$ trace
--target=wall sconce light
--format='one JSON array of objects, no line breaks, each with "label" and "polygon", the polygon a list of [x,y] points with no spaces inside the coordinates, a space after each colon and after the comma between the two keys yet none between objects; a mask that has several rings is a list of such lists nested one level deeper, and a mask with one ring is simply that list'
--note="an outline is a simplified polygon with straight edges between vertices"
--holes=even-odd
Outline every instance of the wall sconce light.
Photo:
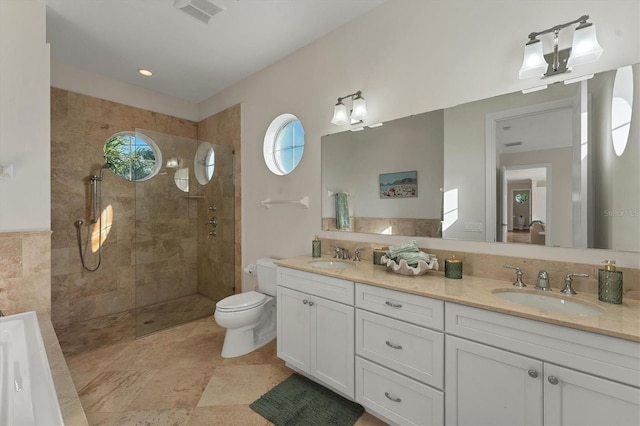
[{"label": "wall sconce light", "polygon": [[[361,90],[357,92],[338,98],[338,102],[334,107],[334,114],[331,123],[337,125],[342,125],[350,123],[353,124],[362,123],[363,119],[367,116],[366,102],[362,96]],[[346,105],[342,101],[350,97],[352,101],[352,107],[350,115]]]},{"label": "wall sconce light", "polygon": [[[589,15],[583,15],[578,19],[537,32],[529,33],[529,40],[525,46],[523,63],[519,73],[520,79],[538,76],[543,78],[571,71],[572,66],[593,62],[599,59],[603,50],[597,41],[595,27],[592,23],[588,23]],[[558,37],[560,30],[575,24],[579,24],[574,32],[572,48],[558,50]],[[553,32],[554,34],[554,51],[545,55],[543,51],[542,42],[536,37]]]}]

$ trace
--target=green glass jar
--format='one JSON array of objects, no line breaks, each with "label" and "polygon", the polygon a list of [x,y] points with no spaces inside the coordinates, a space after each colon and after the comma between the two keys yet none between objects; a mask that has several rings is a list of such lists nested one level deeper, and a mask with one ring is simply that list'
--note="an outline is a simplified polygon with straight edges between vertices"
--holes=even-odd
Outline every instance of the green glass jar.
[{"label": "green glass jar", "polygon": [[456,258],[454,254],[451,259],[445,259],[445,277],[453,279],[461,279],[463,274],[462,273],[462,260]]},{"label": "green glass jar", "polygon": [[622,304],[623,290],[623,274],[621,271],[617,271],[615,265],[615,261],[609,260],[604,260],[605,267],[598,270],[598,299],[603,302],[618,304]]}]

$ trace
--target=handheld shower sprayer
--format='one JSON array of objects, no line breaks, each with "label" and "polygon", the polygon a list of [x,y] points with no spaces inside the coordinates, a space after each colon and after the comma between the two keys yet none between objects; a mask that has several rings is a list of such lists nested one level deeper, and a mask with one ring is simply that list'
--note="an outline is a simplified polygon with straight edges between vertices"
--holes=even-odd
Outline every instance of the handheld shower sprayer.
[{"label": "handheld shower sprayer", "polygon": [[96,223],[98,219],[99,211],[101,207],[100,203],[101,199],[101,185],[98,183],[103,181],[105,169],[111,169],[112,165],[111,163],[107,162],[99,169],[99,175],[95,174],[90,177],[91,189],[91,222]]},{"label": "handheld shower sprayer", "polygon": [[[101,190],[101,186],[104,176],[104,169],[112,169],[112,163],[108,162],[100,167],[99,171],[94,174],[89,178],[91,189],[91,223],[94,224],[98,223],[101,212],[102,199]],[[83,219],[79,219],[74,223],[77,228],[77,235],[78,243],[82,265],[87,271],[92,272],[96,271],[100,266],[102,258],[102,232],[104,225],[103,223],[99,223],[98,230],[98,262],[94,269],[87,267],[85,262],[84,253],[82,246],[81,229],[84,223]]]}]

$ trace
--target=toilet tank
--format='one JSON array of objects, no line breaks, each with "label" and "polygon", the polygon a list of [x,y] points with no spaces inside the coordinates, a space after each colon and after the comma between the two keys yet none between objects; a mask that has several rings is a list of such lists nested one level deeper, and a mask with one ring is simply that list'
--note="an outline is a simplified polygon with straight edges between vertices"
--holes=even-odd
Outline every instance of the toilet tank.
[{"label": "toilet tank", "polygon": [[261,258],[256,261],[257,271],[257,279],[258,283],[256,291],[272,296],[276,296],[276,269],[277,267],[274,262],[278,259],[270,258]]}]

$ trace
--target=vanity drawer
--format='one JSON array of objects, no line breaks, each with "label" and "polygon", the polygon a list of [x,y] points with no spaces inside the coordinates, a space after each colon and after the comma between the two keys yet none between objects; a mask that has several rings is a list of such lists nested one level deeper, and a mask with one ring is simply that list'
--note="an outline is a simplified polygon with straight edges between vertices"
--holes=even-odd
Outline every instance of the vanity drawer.
[{"label": "vanity drawer", "polygon": [[640,343],[595,333],[566,327],[452,303],[446,303],[446,329],[449,334],[497,347],[555,364],[613,380],[640,388]]},{"label": "vanity drawer", "polygon": [[364,309],[380,314],[437,330],[443,330],[444,326],[444,302],[439,300],[374,286],[358,283],[356,283],[355,289],[356,307]]},{"label": "vanity drawer", "polygon": [[406,425],[444,425],[444,394],[440,391],[394,372],[362,358],[356,356],[356,401],[364,406],[374,413],[384,417],[394,423]]},{"label": "vanity drawer", "polygon": [[277,285],[285,287],[316,296],[353,306],[354,302],[354,282],[345,280],[282,267],[277,267]]},{"label": "vanity drawer", "polygon": [[442,389],[443,385],[444,343],[443,333],[434,331],[356,308],[356,354],[383,365],[432,386]]}]

